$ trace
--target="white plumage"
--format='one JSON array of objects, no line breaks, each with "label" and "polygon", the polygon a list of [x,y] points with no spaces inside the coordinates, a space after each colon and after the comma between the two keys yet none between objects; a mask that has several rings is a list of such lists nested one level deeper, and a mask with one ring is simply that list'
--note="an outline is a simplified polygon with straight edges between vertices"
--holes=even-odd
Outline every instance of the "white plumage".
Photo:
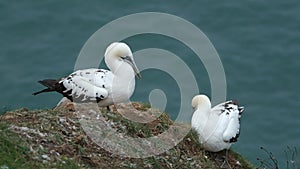
[{"label": "white plumage", "polygon": [[74,72],[66,77],[56,80],[50,79],[46,79],[38,82],[49,88],[47,88],[33,94],[36,95],[45,92],[49,92],[54,91],[58,92],[72,101],[77,102],[86,102],[97,101],[100,106],[107,106],[115,103],[122,102],[128,100],[131,96],[134,90],[135,86],[135,81],[134,77],[135,73],[140,80],[141,76],[133,59],[133,56],[129,46],[124,43],[116,42],[109,45],[106,50],[105,55],[105,62],[110,69],[110,71],[108,70],[92,68],[90,69],[78,70]]},{"label": "white plumage", "polygon": [[192,101],[192,105],[195,110],[194,115],[193,113],[191,124],[193,128],[197,131],[199,135],[199,139],[204,149],[213,152],[217,152],[225,149],[229,149],[232,143],[237,141],[240,131],[240,120],[241,114],[245,108],[238,106],[237,102],[233,101],[228,101],[220,104],[212,108],[211,107],[211,103],[208,97],[204,95],[196,95]]},{"label": "white plumage", "polygon": [[113,76],[113,74],[109,71],[101,69],[86,69],[84,70],[79,70],[73,73],[66,78],[61,79],[59,82],[60,83],[66,88],[63,92],[64,93],[69,93],[70,96],[75,97],[75,99],[82,97],[82,102],[89,100],[96,100],[96,98],[104,99],[108,97],[109,93],[110,90],[111,92],[111,84]]}]

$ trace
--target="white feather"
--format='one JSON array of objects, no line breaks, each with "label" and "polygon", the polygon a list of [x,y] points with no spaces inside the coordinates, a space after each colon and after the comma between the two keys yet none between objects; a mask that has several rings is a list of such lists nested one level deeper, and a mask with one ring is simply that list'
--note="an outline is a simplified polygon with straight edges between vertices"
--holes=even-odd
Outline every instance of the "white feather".
[{"label": "white feather", "polygon": [[218,105],[212,108],[210,101],[207,96],[203,95],[199,95],[194,97],[192,101],[192,105],[195,109],[192,119],[191,123],[193,128],[197,131],[199,135],[199,139],[203,146],[203,148],[209,151],[216,152],[220,151],[224,149],[229,149],[231,145],[235,140],[238,136],[240,131],[240,119],[239,121],[241,111],[237,105],[231,101],[226,102]]}]

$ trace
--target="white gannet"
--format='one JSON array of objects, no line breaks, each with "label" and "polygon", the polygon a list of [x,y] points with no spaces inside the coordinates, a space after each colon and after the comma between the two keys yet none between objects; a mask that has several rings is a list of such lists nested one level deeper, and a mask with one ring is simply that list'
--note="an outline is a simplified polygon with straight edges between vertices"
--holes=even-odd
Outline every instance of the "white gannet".
[{"label": "white gannet", "polygon": [[37,81],[48,88],[34,93],[32,94],[35,95],[45,92],[50,92],[55,91],[61,94],[73,102],[98,102],[98,106],[107,106],[128,100],[131,96],[134,90],[135,86],[135,81],[134,77],[135,73],[140,80],[141,76],[139,71],[134,61],[132,53],[128,45],[124,43],[118,42],[114,42],[108,46],[106,50],[104,55],[106,64],[110,70],[92,68],[88,69],[78,70],[65,77],[58,79],[48,79]]},{"label": "white gannet", "polygon": [[239,107],[236,101],[228,101],[220,104],[212,108],[211,107],[211,103],[209,98],[205,95],[196,95],[192,100],[192,106],[195,110],[194,115],[193,113],[191,124],[193,128],[197,131],[199,135],[199,139],[202,145],[205,150],[213,152],[217,152],[225,149],[229,149],[232,143],[237,141],[240,133],[240,118],[242,113],[244,109],[243,107]]}]

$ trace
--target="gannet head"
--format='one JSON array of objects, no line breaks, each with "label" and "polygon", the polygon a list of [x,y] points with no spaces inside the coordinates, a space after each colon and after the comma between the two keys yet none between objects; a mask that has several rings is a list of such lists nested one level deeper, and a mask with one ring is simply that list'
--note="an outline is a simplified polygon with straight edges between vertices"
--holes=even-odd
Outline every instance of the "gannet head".
[{"label": "gannet head", "polygon": [[131,66],[136,75],[138,79],[141,79],[141,76],[139,71],[134,61],[133,56],[133,55],[130,48],[127,44],[120,42],[114,42],[108,46],[105,52],[105,61],[108,67],[113,71],[117,67],[113,64],[125,62]]},{"label": "gannet head", "polygon": [[205,95],[197,95],[193,97],[192,102],[192,106],[195,110],[196,109],[200,107],[206,108],[209,109],[211,108],[211,103],[209,98]]}]

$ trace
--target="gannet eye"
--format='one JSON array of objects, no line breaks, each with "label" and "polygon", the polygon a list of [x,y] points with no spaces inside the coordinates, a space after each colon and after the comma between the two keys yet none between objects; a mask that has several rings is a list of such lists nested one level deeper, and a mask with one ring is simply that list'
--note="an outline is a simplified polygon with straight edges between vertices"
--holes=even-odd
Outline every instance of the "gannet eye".
[{"label": "gannet eye", "polygon": [[129,57],[131,56],[122,56],[121,58],[124,60],[132,61],[133,60]]}]

